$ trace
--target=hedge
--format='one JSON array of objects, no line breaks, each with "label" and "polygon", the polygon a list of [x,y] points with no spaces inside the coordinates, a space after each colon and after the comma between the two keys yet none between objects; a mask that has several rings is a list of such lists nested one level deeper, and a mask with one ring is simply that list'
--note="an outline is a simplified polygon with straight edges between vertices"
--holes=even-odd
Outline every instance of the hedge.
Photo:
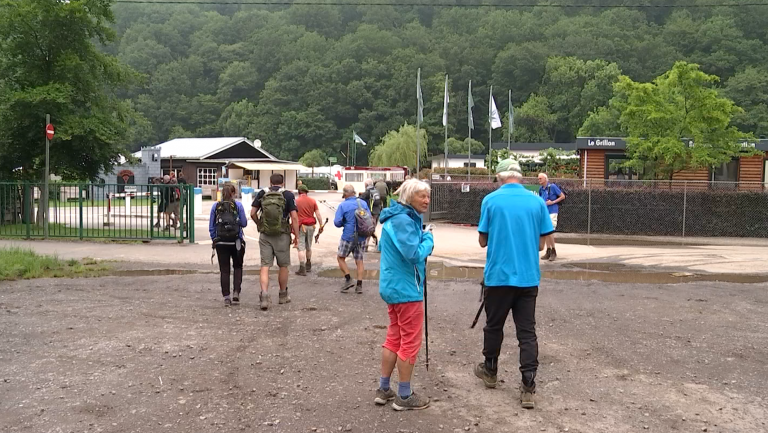
[{"label": "hedge", "polygon": [[331,190],[330,183],[330,178],[299,178],[298,180],[302,181],[303,184],[310,190]]}]

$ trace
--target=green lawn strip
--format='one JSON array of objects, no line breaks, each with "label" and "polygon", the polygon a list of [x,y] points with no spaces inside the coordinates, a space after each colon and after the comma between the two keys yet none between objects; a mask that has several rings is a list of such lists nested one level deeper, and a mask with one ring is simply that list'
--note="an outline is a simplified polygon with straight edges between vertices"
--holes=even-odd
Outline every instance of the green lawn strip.
[{"label": "green lawn strip", "polygon": [[39,278],[59,278],[94,277],[106,274],[109,268],[106,264],[100,263],[93,259],[87,258],[80,260],[73,259],[65,261],[53,256],[40,255],[29,249],[14,247],[0,248],[0,281]]},{"label": "green lawn strip", "polygon": [[[85,227],[83,230],[83,238],[102,238],[136,240],[150,239],[150,229],[124,228],[116,226],[106,226],[102,228],[91,228]],[[59,237],[74,238],[79,238],[79,228],[75,227],[67,226],[63,224],[49,224],[49,238],[55,238]],[[8,224],[4,225],[0,225],[0,238],[10,238],[25,237],[27,233],[27,229],[26,224]],[[44,236],[44,230],[42,226],[34,225],[30,225],[30,237],[38,238]],[[167,233],[156,230],[154,237],[172,237]]]}]

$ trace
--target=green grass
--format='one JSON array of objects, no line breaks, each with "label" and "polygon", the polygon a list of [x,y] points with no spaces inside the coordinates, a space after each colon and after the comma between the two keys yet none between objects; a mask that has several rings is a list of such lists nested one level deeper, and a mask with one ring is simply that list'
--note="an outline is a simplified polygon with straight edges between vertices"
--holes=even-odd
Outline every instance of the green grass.
[{"label": "green grass", "polygon": [[[114,225],[101,228],[83,228],[83,238],[91,239],[104,238],[133,240],[131,239],[150,239],[150,229],[123,228],[118,225]],[[63,224],[49,224],[49,238],[79,238],[79,228],[75,227],[67,226]],[[0,238],[12,238],[25,237],[27,232],[26,224],[21,223],[19,224],[12,224],[0,225]],[[38,238],[44,236],[44,230],[42,226],[34,225],[30,225],[30,237]],[[156,239],[168,234],[165,232],[156,230],[154,235]]]},{"label": "green grass", "polygon": [[92,259],[85,259],[81,261],[73,259],[65,261],[61,260],[54,256],[39,255],[30,249],[14,248],[0,248],[0,281],[39,278],[58,278],[91,277],[103,275],[109,270],[108,266],[99,263]]}]

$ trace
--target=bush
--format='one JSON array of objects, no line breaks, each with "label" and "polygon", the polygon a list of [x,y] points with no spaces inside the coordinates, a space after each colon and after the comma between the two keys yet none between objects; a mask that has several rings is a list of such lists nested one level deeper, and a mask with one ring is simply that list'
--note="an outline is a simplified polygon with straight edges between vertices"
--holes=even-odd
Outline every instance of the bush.
[{"label": "bush", "polygon": [[299,178],[298,180],[302,181],[305,186],[310,190],[331,190],[330,183],[330,178]]}]

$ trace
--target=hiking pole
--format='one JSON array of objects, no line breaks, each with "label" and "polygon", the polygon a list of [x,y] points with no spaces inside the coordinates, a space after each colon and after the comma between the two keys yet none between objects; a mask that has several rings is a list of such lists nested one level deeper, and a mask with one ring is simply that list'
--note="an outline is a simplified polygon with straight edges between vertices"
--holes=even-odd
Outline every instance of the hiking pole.
[{"label": "hiking pole", "polygon": [[484,291],[485,291],[484,281],[482,281],[481,284],[481,304],[473,321],[469,329],[473,329],[476,325],[483,310],[485,303],[485,295]]},{"label": "hiking pole", "polygon": [[428,317],[427,278],[427,272],[428,274],[427,265],[428,259],[425,259],[425,265],[424,288],[424,303],[425,325],[425,342],[426,364],[426,370],[429,371],[429,344],[428,321]]},{"label": "hiking pole", "polygon": [[319,237],[323,230],[325,226],[328,222],[328,218],[326,218],[324,223],[322,224],[321,225],[319,230],[315,236],[315,243],[317,244],[319,240]]}]

